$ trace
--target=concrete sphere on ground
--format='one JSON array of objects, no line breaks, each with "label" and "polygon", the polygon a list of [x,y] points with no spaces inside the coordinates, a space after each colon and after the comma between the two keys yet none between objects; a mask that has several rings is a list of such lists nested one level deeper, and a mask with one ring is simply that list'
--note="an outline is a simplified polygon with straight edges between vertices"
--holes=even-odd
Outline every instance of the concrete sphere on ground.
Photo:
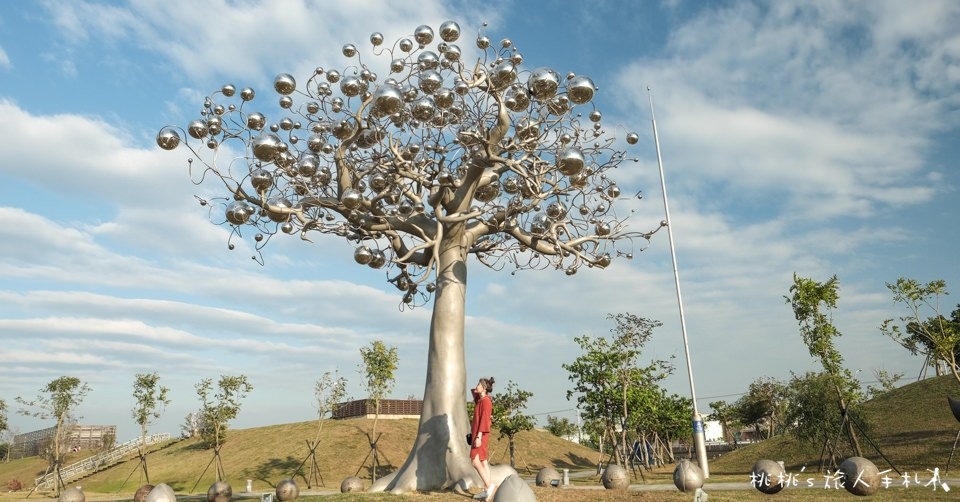
[{"label": "concrete sphere on ground", "polygon": [[492,502],[537,502],[536,496],[527,482],[514,473],[506,477],[496,488],[494,494]]},{"label": "concrete sphere on ground", "polygon": [[559,472],[555,468],[547,466],[540,469],[536,475],[535,482],[537,486],[553,486],[553,481],[557,481],[556,486],[559,486],[561,479]]},{"label": "concrete sphere on ground", "polygon": [[286,479],[279,482],[276,489],[276,498],[282,502],[287,502],[295,500],[299,495],[299,488],[293,479]]},{"label": "concrete sphere on ground", "polygon": [[207,493],[207,498],[208,502],[230,502],[232,499],[232,488],[226,481],[217,481],[210,486]]},{"label": "concrete sphere on ground", "polygon": [[681,459],[675,468],[673,474],[674,485],[682,492],[694,491],[704,485],[704,477],[702,471],[698,465],[694,464],[687,459]]},{"label": "concrete sphere on ground", "polygon": [[785,474],[783,467],[778,463],[774,461],[766,459],[761,459],[754,464],[751,470],[751,481],[760,492],[767,494],[774,494],[779,492],[784,488]]},{"label": "concrete sphere on ground", "polygon": [[610,464],[605,469],[601,477],[602,483],[606,489],[625,489],[629,486],[629,481],[626,470],[621,466],[614,464]]},{"label": "concrete sphere on ground", "polygon": [[171,487],[163,482],[153,487],[146,496],[146,502],[176,502],[176,497],[175,493]]},{"label": "concrete sphere on ground", "polygon": [[81,489],[77,487],[74,487],[63,490],[59,497],[59,502],[85,502],[85,496]]},{"label": "concrete sphere on ground", "polygon": [[351,476],[344,479],[341,484],[340,489],[342,493],[363,491],[363,484],[360,478],[355,476]]},{"label": "concrete sphere on ground", "polygon": [[854,495],[863,496],[871,495],[877,491],[881,483],[881,476],[877,467],[872,461],[862,457],[850,457],[842,462],[839,467],[839,471],[843,476],[843,485],[846,490]]},{"label": "concrete sphere on ground", "polygon": [[145,484],[137,489],[134,495],[134,502],[146,502],[147,497],[149,493],[154,489],[154,485],[150,484]]}]

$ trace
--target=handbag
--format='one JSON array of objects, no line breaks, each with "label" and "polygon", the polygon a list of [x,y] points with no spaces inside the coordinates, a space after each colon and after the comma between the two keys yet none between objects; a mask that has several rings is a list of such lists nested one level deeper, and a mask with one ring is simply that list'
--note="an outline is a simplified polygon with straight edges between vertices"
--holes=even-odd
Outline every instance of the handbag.
[{"label": "handbag", "polygon": [[473,442],[473,438],[472,433],[467,433],[466,436],[466,441],[468,445],[472,446]]}]

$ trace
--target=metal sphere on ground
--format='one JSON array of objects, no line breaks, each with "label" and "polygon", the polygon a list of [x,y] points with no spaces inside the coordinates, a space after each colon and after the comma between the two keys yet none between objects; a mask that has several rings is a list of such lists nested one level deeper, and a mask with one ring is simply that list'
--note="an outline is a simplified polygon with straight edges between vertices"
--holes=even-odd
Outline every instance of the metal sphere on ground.
[{"label": "metal sphere on ground", "polygon": [[682,492],[694,491],[704,485],[704,477],[702,471],[698,465],[694,464],[687,459],[681,459],[677,464],[673,474],[674,485]]},{"label": "metal sphere on ground", "polygon": [[621,466],[614,464],[610,464],[605,469],[601,477],[602,483],[606,489],[626,489],[629,484],[629,479],[626,470]]},{"label": "metal sphere on ground", "polygon": [[232,499],[232,488],[226,481],[217,481],[210,486],[207,493],[207,498],[208,502],[230,502]]},{"label": "metal sphere on ground", "polygon": [[282,502],[287,502],[295,500],[299,495],[299,488],[293,479],[286,479],[279,482],[276,489],[276,498]]},{"label": "metal sphere on ground", "polygon": [[164,483],[160,483],[150,490],[146,497],[146,502],[176,502],[176,496],[172,488],[168,485]]},{"label": "metal sphere on ground", "polygon": [[881,475],[875,464],[871,461],[862,457],[850,457],[842,462],[838,468],[843,477],[843,485],[846,490],[854,495],[863,496],[871,495],[877,491],[881,483]]},{"label": "metal sphere on ground", "polygon": [[341,484],[340,489],[342,493],[363,491],[363,483],[360,478],[355,476],[351,476],[344,479]]},{"label": "metal sphere on ground", "polygon": [[85,502],[85,495],[79,487],[72,487],[62,491],[59,498],[59,502]]},{"label": "metal sphere on ground", "polygon": [[784,488],[784,479],[786,475],[782,466],[778,463],[774,461],[766,459],[761,459],[754,464],[751,470],[751,483],[761,492],[767,494],[776,494]]},{"label": "metal sphere on ground", "polygon": [[150,484],[145,484],[137,489],[135,493],[133,498],[134,502],[145,502],[149,493],[154,489],[154,485]]},{"label": "metal sphere on ground", "polygon": [[493,498],[493,502],[536,502],[537,498],[527,482],[522,479],[515,473],[508,476],[496,487]]},{"label": "metal sphere on ground", "polygon": [[[547,466],[540,469],[537,474],[535,480],[537,486],[559,486],[561,478],[560,474],[555,468]],[[554,485],[553,481],[557,481],[556,485]]]}]

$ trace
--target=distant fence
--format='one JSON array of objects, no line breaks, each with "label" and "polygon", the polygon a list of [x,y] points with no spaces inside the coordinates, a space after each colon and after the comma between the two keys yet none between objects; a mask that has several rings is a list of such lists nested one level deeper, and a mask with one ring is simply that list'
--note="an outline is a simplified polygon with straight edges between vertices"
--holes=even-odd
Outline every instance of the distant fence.
[{"label": "distant fence", "polygon": [[[169,440],[171,436],[168,432],[149,435],[145,438],[145,443],[141,443],[141,438],[137,438],[119,445],[108,451],[92,456],[60,469],[60,476],[64,484],[83,477],[100,469],[116,464],[125,456],[137,451],[141,444],[145,446]],[[55,485],[57,473],[52,472],[35,479],[35,485],[37,489],[52,489]]]},{"label": "distant fence", "polygon": [[[66,441],[68,445],[72,447],[91,449],[101,448],[116,439],[116,425],[75,425],[70,428]],[[56,427],[51,427],[14,436],[12,444],[10,448],[9,457],[12,460],[40,455],[42,449],[56,433]]]},{"label": "distant fence", "polygon": [[[422,409],[422,400],[402,400],[384,399],[380,401],[380,418],[390,418],[419,417]],[[364,399],[341,403],[336,408],[331,417],[335,419],[369,417],[373,417],[376,413],[376,407],[373,400]]]}]

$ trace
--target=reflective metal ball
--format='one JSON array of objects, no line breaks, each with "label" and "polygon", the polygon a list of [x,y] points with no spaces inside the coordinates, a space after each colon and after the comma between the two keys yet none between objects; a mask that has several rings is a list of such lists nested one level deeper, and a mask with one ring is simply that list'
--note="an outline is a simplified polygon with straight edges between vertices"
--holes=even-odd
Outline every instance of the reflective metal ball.
[{"label": "reflective metal ball", "polygon": [[274,81],[274,88],[279,94],[288,95],[292,93],[296,88],[296,82],[293,76],[287,73],[282,73],[277,75]]},{"label": "reflective metal ball", "polygon": [[232,499],[232,488],[226,481],[217,481],[210,486],[207,493],[207,502],[230,502]]},{"label": "reflective metal ball", "polygon": [[761,459],[754,464],[751,470],[751,483],[761,492],[767,494],[774,494],[780,492],[784,487],[785,474],[784,469],[779,463],[768,459]]},{"label": "reflective metal ball", "polygon": [[444,21],[439,28],[439,34],[441,39],[447,42],[453,42],[459,39],[461,32],[460,27],[455,21]]},{"label": "reflective metal ball", "polygon": [[698,465],[694,464],[687,459],[681,459],[674,470],[673,477],[674,485],[682,492],[694,491],[704,485],[704,479],[703,473]]},{"label": "reflective metal ball", "polygon": [[168,126],[162,128],[159,132],[156,139],[158,146],[166,150],[174,150],[179,144],[181,139],[179,133],[172,127]]},{"label": "reflective metal ball", "polygon": [[293,479],[286,479],[279,482],[276,489],[276,498],[281,502],[287,502],[295,500],[299,495],[299,488]]}]

